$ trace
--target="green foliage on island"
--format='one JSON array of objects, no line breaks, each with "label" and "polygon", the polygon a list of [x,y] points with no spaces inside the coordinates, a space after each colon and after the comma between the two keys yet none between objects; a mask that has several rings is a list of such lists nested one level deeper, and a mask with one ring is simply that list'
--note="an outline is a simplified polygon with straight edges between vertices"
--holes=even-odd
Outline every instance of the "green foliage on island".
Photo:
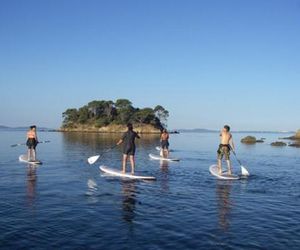
[{"label": "green foliage on island", "polygon": [[119,99],[115,102],[111,101],[99,100],[95,100],[90,102],[86,105],[78,109],[74,108],[67,109],[62,115],[63,117],[63,128],[70,128],[74,127],[79,124],[93,126],[99,128],[111,125],[125,125],[130,122],[134,124],[144,124],[151,125],[157,128],[161,129],[167,126],[167,120],[169,116],[169,112],[165,108],[158,104],[155,108],[137,108],[132,106],[132,102],[126,99]]}]

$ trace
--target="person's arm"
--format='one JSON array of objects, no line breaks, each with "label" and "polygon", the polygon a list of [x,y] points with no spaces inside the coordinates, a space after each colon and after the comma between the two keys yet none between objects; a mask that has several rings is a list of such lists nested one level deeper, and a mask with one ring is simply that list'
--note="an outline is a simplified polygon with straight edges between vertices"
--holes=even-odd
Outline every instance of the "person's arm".
[{"label": "person's arm", "polygon": [[35,130],[35,139],[38,144],[38,140],[37,133]]},{"label": "person's arm", "polygon": [[140,139],[140,137],[138,132],[136,132],[136,138]]},{"label": "person's arm", "polygon": [[116,145],[119,145],[123,143],[123,139],[120,139],[117,143]]},{"label": "person's arm", "polygon": [[232,135],[231,136],[229,143],[230,146],[235,153],[235,148],[233,140]]},{"label": "person's arm", "polygon": [[119,145],[123,143],[125,138],[127,134],[126,132],[125,132],[122,137],[117,143],[116,145]]}]

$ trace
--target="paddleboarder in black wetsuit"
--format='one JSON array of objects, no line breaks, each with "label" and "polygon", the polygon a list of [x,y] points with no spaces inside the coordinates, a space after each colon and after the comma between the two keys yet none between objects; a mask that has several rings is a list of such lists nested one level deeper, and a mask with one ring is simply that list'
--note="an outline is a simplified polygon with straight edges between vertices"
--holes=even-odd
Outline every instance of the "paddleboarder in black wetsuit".
[{"label": "paddleboarder in black wetsuit", "polygon": [[139,139],[140,138],[137,132],[133,131],[133,127],[131,123],[128,123],[127,126],[128,130],[123,135],[122,140],[121,138],[117,144],[118,145],[119,145],[123,143],[123,153],[122,172],[125,173],[126,171],[126,165],[129,155],[131,166],[131,173],[134,174],[135,166],[135,159],[134,159],[136,147],[135,144],[135,139],[137,138]]}]

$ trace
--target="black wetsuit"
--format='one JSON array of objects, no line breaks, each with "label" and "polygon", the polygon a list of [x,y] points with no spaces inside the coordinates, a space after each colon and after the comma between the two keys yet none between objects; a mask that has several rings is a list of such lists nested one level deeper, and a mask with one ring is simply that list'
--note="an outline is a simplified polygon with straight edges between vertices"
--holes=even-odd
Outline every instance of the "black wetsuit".
[{"label": "black wetsuit", "polygon": [[169,147],[169,143],[168,139],[166,140],[162,140],[161,143],[161,148],[163,149],[167,149],[168,151]]},{"label": "black wetsuit", "polygon": [[26,144],[29,149],[35,149],[38,143],[36,139],[34,138],[28,138]]},{"label": "black wetsuit", "polygon": [[123,154],[128,155],[135,155],[136,146],[135,145],[135,140],[136,138],[140,138],[138,134],[135,132],[131,130],[127,130],[129,131],[125,132],[122,138],[123,142]]}]

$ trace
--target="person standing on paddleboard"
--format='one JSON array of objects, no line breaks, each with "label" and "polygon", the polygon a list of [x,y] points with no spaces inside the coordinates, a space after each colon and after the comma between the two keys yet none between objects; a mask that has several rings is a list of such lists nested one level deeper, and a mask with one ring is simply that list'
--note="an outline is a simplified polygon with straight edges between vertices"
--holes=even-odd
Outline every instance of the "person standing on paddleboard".
[{"label": "person standing on paddleboard", "polygon": [[135,144],[135,139],[137,138],[139,139],[140,137],[137,132],[133,131],[133,125],[130,123],[128,123],[127,126],[128,130],[124,133],[122,138],[121,138],[117,144],[118,145],[122,144],[123,142],[123,155],[122,168],[122,172],[125,173],[126,171],[126,165],[128,158],[129,157],[131,165],[131,173],[134,174],[135,166],[135,157],[134,159],[136,147]]},{"label": "person standing on paddleboard", "polygon": [[165,158],[168,158],[169,154],[169,134],[166,129],[163,129],[163,130],[161,134],[160,140],[161,146],[161,156]]},{"label": "person standing on paddleboard", "polygon": [[227,163],[228,171],[228,175],[232,175],[232,171],[230,157],[230,152],[231,148],[234,152],[235,150],[232,135],[230,132],[230,127],[227,125],[225,125],[220,134],[220,144],[217,152],[218,156],[217,155],[218,161],[218,170],[220,175],[222,175],[222,160],[224,156]]},{"label": "person standing on paddleboard", "polygon": [[32,126],[30,126],[30,128],[27,133],[27,140],[26,144],[28,148],[28,161],[36,161],[36,147],[38,143],[38,140],[36,130],[36,126],[34,125]]}]

